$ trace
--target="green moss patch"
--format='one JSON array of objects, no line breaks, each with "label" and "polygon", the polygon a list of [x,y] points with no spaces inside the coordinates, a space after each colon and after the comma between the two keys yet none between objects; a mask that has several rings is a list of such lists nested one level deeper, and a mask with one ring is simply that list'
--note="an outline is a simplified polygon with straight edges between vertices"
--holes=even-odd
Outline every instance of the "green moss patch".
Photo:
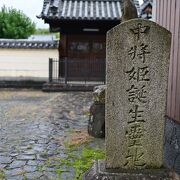
[{"label": "green moss patch", "polygon": [[58,157],[60,158],[55,157],[51,157],[46,161],[44,165],[39,166],[39,171],[46,171],[47,168],[53,168],[57,175],[57,180],[66,179],[77,180],[82,179],[82,177],[83,173],[89,169],[91,167],[95,160],[100,159],[104,159],[105,155],[105,151],[97,147],[90,147],[92,146],[85,144],[87,145],[74,146],[70,146],[65,150],[64,157]]},{"label": "green moss patch", "polygon": [[0,180],[5,180],[5,174],[3,170],[1,168],[0,170]]}]

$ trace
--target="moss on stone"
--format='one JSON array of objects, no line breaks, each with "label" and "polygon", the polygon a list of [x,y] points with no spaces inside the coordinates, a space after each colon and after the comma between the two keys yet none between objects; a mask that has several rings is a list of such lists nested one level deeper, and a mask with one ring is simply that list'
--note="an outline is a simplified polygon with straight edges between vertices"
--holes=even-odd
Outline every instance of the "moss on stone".
[{"label": "moss on stone", "polygon": [[5,174],[3,170],[1,168],[0,170],[0,180],[5,180]]},{"label": "moss on stone", "polygon": [[105,156],[105,151],[97,147],[90,147],[90,145],[85,144],[87,145],[85,145],[76,145],[67,147],[65,151],[65,157],[59,158],[50,157],[46,162],[45,160],[45,164],[38,169],[42,172],[46,167],[52,166],[53,164],[55,170],[54,170],[57,174],[57,180],[63,179],[62,178],[63,173],[70,174],[71,174],[72,177],[66,177],[75,180],[83,179],[82,178],[83,173],[89,169],[95,160],[99,159],[103,159]]}]

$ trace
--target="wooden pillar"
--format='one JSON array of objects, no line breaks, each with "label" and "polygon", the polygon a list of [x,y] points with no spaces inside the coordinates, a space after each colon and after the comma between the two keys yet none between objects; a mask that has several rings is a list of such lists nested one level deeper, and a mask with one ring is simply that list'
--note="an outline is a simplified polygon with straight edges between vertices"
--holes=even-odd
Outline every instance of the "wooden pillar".
[{"label": "wooden pillar", "polygon": [[64,77],[65,75],[65,59],[66,59],[68,55],[67,54],[67,34],[61,34],[60,36],[60,40],[59,55],[59,77]]}]

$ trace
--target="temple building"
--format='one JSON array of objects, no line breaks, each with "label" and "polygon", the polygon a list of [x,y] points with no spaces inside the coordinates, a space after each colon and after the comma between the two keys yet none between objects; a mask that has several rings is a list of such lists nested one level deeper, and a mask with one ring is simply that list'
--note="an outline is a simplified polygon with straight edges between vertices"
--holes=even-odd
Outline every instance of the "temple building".
[{"label": "temple building", "polygon": [[[45,23],[48,23],[50,27],[50,31],[55,32],[59,32],[60,34],[59,58],[56,72],[57,72],[55,79],[61,82],[65,79],[65,81],[105,81],[105,68],[106,46],[106,32],[121,22],[121,18],[122,14],[121,10],[122,8],[121,0],[44,0],[43,9],[39,17],[43,19]],[[138,12],[140,12],[140,6],[138,0],[133,0],[137,8]],[[51,66],[54,72],[53,63],[51,60]],[[51,79],[53,82],[54,76],[53,71]]]}]

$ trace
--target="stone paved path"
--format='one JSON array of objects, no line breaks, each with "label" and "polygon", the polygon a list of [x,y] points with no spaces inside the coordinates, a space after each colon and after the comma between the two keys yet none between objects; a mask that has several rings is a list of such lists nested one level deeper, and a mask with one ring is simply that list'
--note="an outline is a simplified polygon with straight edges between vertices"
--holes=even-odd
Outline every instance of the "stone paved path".
[{"label": "stone paved path", "polygon": [[[50,179],[57,176],[50,168],[42,172],[38,171],[38,166],[44,162],[48,157],[53,156],[58,157],[63,155],[63,150],[64,148],[61,141],[62,137],[66,136],[66,132],[70,129],[86,128],[88,116],[84,114],[89,108],[92,98],[91,93],[74,92],[64,93],[44,93],[40,91],[27,91],[29,90],[11,91],[1,90],[0,93],[0,170],[4,170],[7,180],[15,180],[28,179]],[[2,179],[2,175],[0,175],[0,179]]]}]

